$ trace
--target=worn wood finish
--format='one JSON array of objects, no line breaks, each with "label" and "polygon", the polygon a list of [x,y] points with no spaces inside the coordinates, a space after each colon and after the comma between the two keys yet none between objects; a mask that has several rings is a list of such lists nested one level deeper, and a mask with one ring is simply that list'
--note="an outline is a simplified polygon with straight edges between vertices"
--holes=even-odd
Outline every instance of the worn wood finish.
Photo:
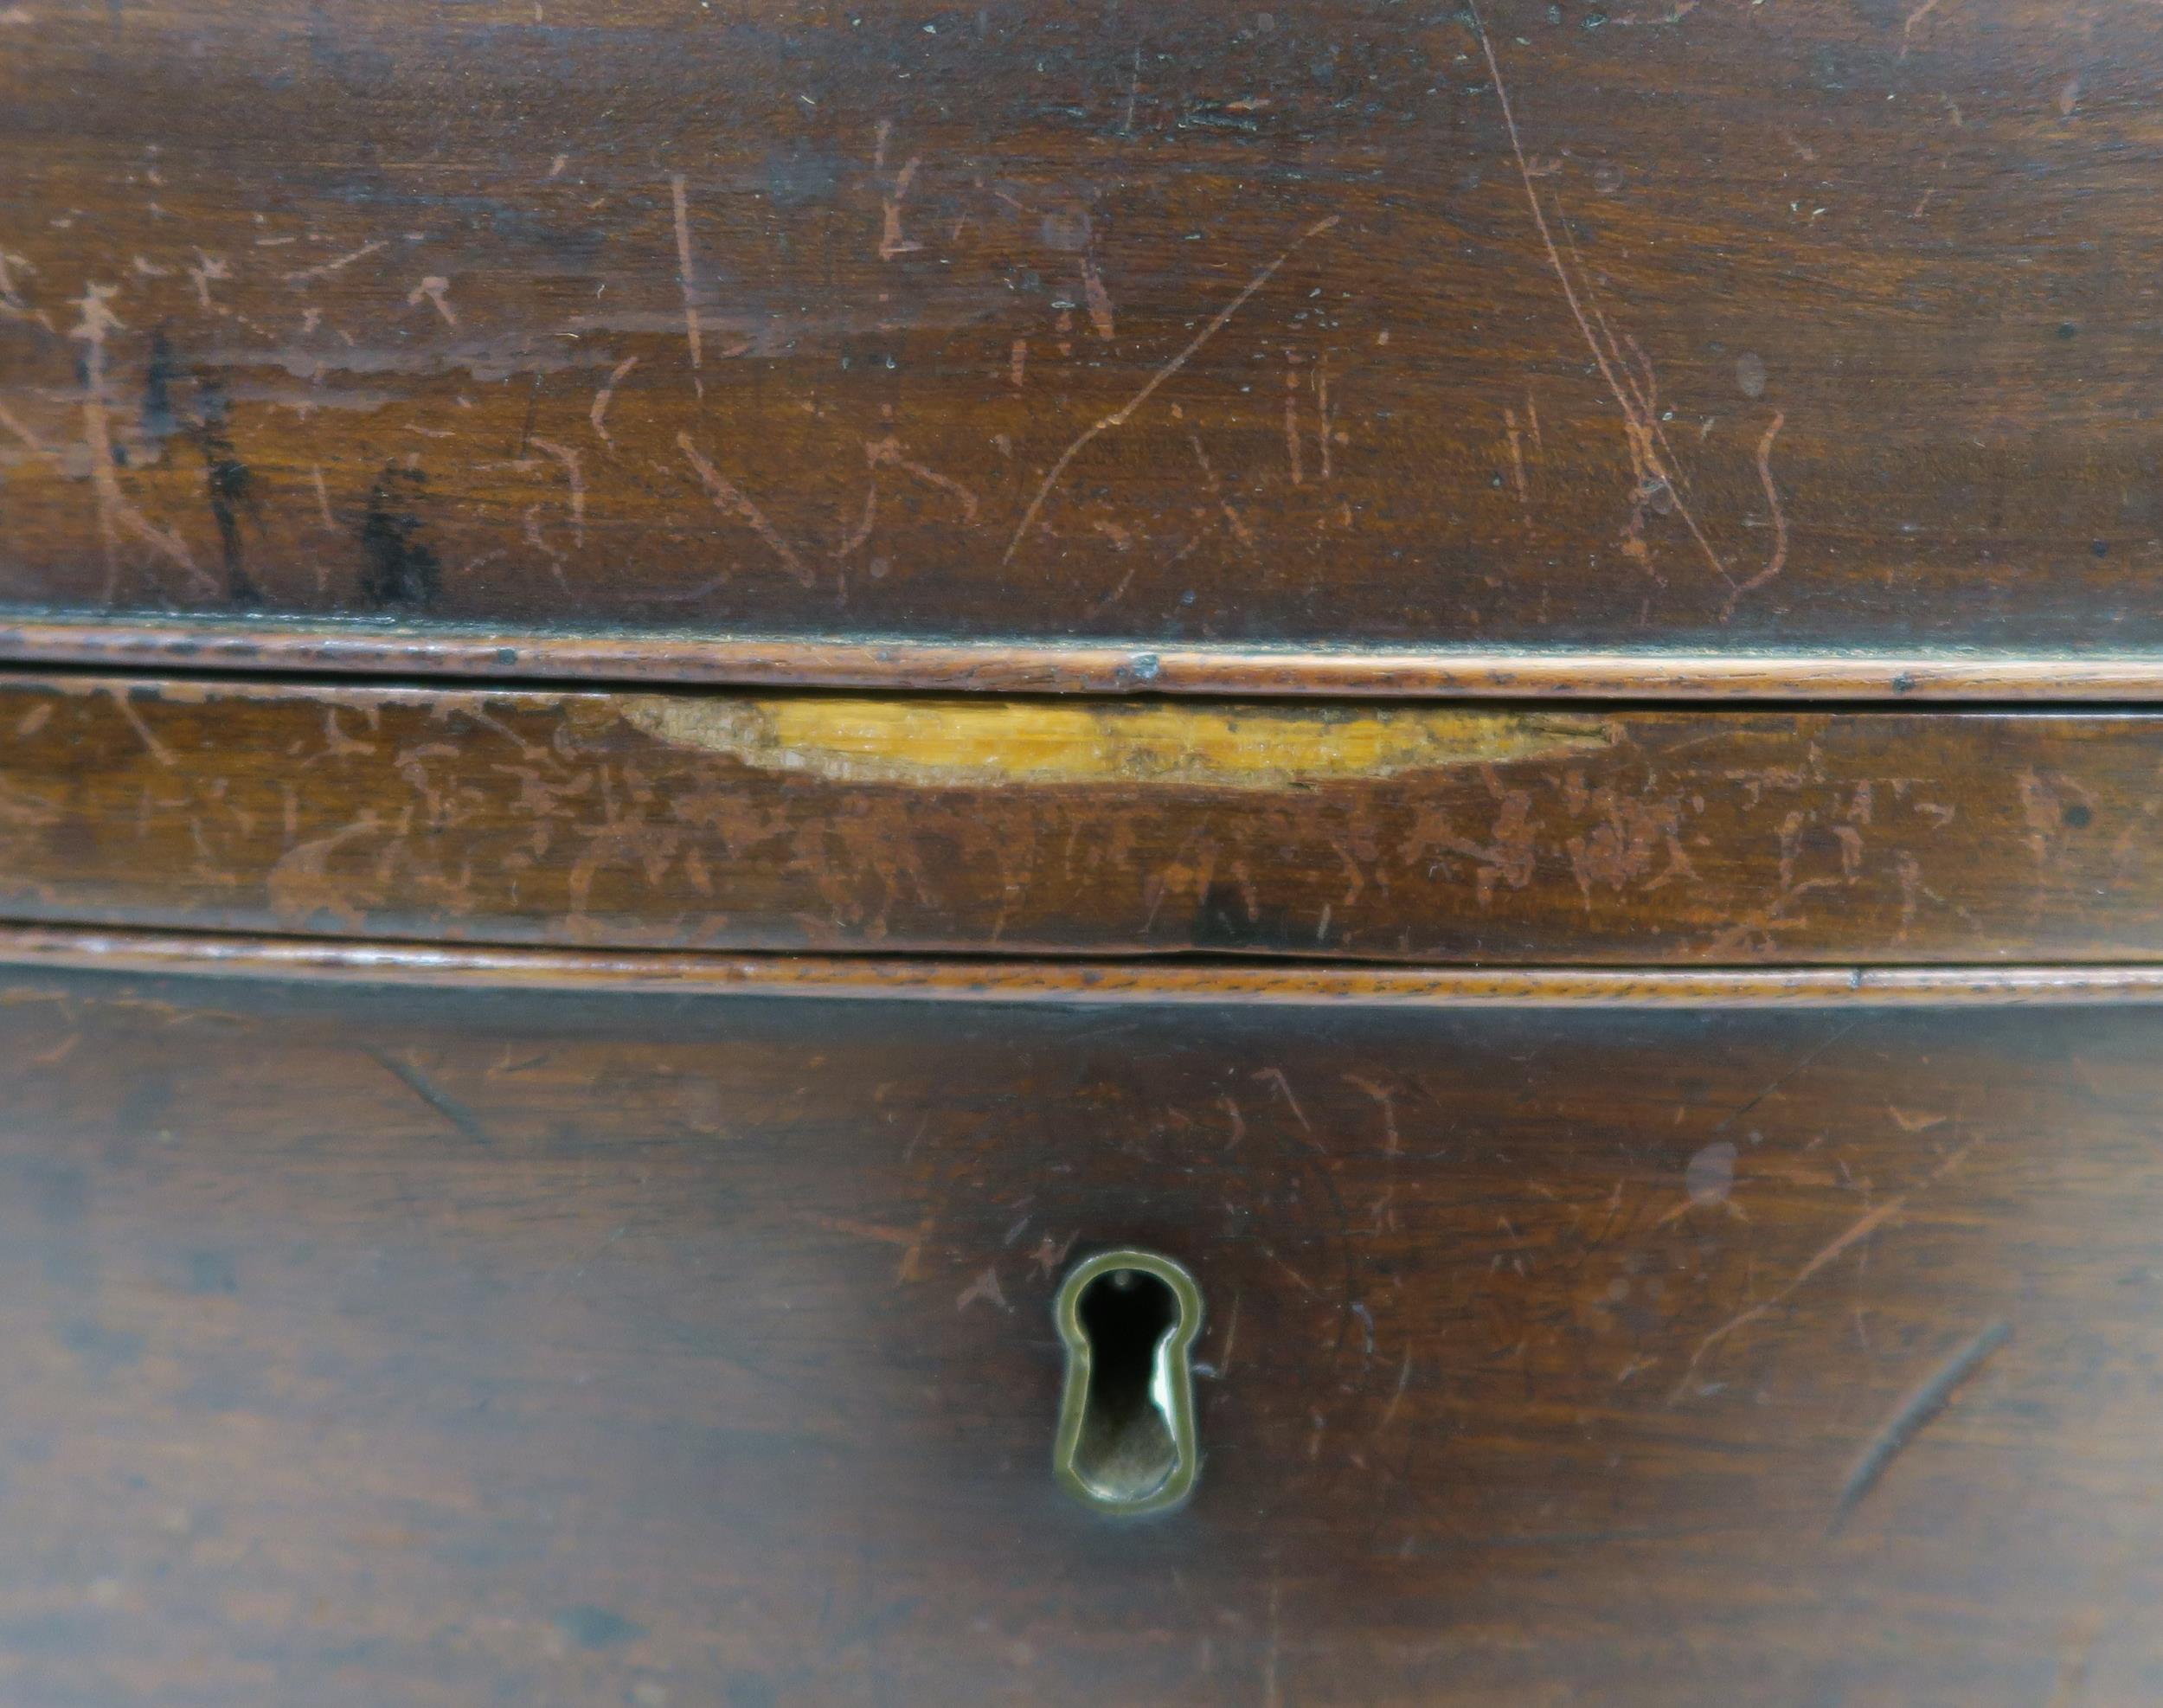
[{"label": "worn wood finish", "polygon": [[[2107,1008],[2044,1013],[1054,1009],[365,991],[18,971],[0,985],[0,1330],[11,1373],[0,1447],[0,1680],[22,1702],[366,1705],[1047,1702],[2003,1704],[2145,1702],[2163,1689],[2155,1528],[2163,1325],[2155,1306],[2163,1013]],[[1207,1292],[1200,1490],[1185,1513],[1138,1530],[1104,1526],[1057,1494],[1048,1466],[1059,1364],[1047,1302],[1063,1261],[1126,1239],[1189,1262]]]},{"label": "worn wood finish", "polygon": [[2163,651],[2152,420],[2153,69],[2163,61],[2163,13],[2125,0],[1875,0],[1848,6],[1500,1],[1425,14],[1370,0],[1274,11],[1203,0],[1158,18],[1115,3],[836,8],[800,0],[492,0],[482,5],[22,0],[0,26],[0,591],[19,608],[384,615],[466,620],[523,633],[522,652],[566,626],[943,641],[956,637],[1414,646],[1843,650]]},{"label": "worn wood finish", "polygon": [[1197,950],[1438,960],[1866,962],[2124,959],[2163,952],[2163,876],[2154,846],[2163,799],[2163,721],[2151,715],[1582,710],[660,695],[21,677],[0,680],[0,913],[19,920],[623,947],[1133,954]]},{"label": "worn wood finish", "polygon": [[1059,1007],[1237,1005],[1415,1008],[1638,1007],[1776,1008],[2092,1006],[2163,1002],[2163,966],[2119,965],[1630,968],[1567,966],[1420,967],[1282,960],[1192,959],[1130,961],[760,955],[507,947],[0,926],[0,966],[324,983],[350,989],[377,986],[615,995],[750,995],[765,998],[1052,1005]]},{"label": "worn wood finish", "polygon": [[1283,697],[1627,698],[1644,701],[2145,703],[2163,698],[2163,656],[2122,651],[1859,652],[1518,650],[1189,643],[1166,646],[1081,641],[925,641],[874,636],[818,639],[621,631],[539,637],[465,625],[336,623],[208,617],[158,620],[133,615],[81,620],[35,617],[0,622],[0,658],[144,671],[459,677],[489,679],[1030,693],[1258,695]]},{"label": "worn wood finish", "polygon": [[[2163,716],[1867,708],[1863,699],[2163,701],[2163,529],[2153,414],[2163,8],[2129,0],[1473,0],[1420,12],[1391,0],[831,6],[811,0],[0,0],[0,1701],[279,1708],[973,1703],[2032,1705],[2162,1700],[2163,1275]],[[1062,1358],[1048,1304],[1068,1264],[1126,1242],[1169,1253],[1201,1281],[1201,1487],[1176,1518],[1120,1528],[1062,1498],[1049,1463]]]}]

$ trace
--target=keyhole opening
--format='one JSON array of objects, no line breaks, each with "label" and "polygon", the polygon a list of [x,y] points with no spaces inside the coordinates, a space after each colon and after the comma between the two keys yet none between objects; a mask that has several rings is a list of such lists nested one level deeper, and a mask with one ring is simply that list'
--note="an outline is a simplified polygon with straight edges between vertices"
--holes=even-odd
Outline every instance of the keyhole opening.
[{"label": "keyhole opening", "polygon": [[1105,1253],[1079,1266],[1062,1285],[1056,1307],[1061,1331],[1069,1345],[1069,1367],[1056,1467],[1073,1493],[1105,1510],[1126,1513],[1159,1510],[1183,1499],[1194,1482],[1197,1463],[1189,1353],[1200,1325],[1200,1298],[1192,1279],[1177,1264],[1152,1254],[1128,1250]]},{"label": "keyhole opening", "polygon": [[1078,1314],[1091,1350],[1090,1378],[1076,1460],[1076,1471],[1101,1497],[1126,1503],[1142,1499],[1161,1487],[1177,1465],[1178,1449],[1171,1423],[1166,1372],[1160,1371],[1160,1353],[1178,1318],[1177,1301],[1163,1280],[1136,1269],[1114,1269],[1095,1279],[1081,1298]]}]

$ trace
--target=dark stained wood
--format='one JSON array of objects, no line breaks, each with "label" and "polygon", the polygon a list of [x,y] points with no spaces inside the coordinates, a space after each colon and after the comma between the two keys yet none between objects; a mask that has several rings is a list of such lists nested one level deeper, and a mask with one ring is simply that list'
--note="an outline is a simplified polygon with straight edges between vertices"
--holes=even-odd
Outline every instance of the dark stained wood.
[{"label": "dark stained wood", "polygon": [[476,5],[20,0],[0,32],[0,593],[19,611],[363,617],[479,624],[530,656],[566,629],[874,639],[902,678],[911,642],[1114,640],[1131,655],[1192,645],[1807,653],[2122,653],[2163,660],[2149,276],[2162,157],[2150,120],[2163,13],[2130,0],[1857,0],[1851,5],[1510,0],[1427,10],[1367,0],[1273,10],[1198,0],[1159,16],[1107,0],[839,8],[799,0],[492,0]]},{"label": "dark stained wood", "polygon": [[2163,952],[2163,875],[2155,851],[2163,723],[2151,714],[1700,711],[732,697],[21,677],[0,681],[0,915],[24,921],[587,946],[1125,954],[1203,951],[1441,960],[1704,963],[2122,960]]},{"label": "dark stained wood", "polygon": [[[1698,1011],[1069,1010],[346,989],[20,972],[0,986],[0,1332],[9,1366],[0,1508],[0,1678],[16,1701],[346,1705],[1078,1702],[1999,1704],[2147,1702],[2163,1686],[2155,1536],[2163,1324],[2155,1306],[2163,1016],[2149,1009],[1754,1014]],[[1047,1301],[1064,1261],[1124,1239],[1181,1257],[1205,1288],[1201,1487],[1188,1511],[1139,1529],[1106,1525],[1062,1499],[1048,1467],[1059,1363]]]},{"label": "dark stained wood", "polygon": [[[0,1702],[29,1708],[1084,1704],[2128,1705],[2163,1700],[2163,715],[2162,505],[2154,404],[2163,8],[2138,0],[1478,0],[827,5],[821,0],[0,0]],[[1123,1243],[1164,1251],[1199,1278],[1202,1482],[1184,1512],[1120,1527],[1064,1499],[1049,1462],[1062,1364],[1049,1303],[1071,1262]]]}]

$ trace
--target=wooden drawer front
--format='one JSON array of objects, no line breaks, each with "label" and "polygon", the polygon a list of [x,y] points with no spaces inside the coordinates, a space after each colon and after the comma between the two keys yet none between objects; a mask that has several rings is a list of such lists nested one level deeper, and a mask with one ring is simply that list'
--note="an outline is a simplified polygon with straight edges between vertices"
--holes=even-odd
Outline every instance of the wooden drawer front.
[{"label": "wooden drawer front", "polygon": [[430,0],[183,0],[114,12],[97,0],[24,0],[1,26],[0,588],[21,609],[384,616],[490,625],[548,652],[549,630],[1328,645],[2006,651],[2162,647],[2146,273],[2125,261],[2157,235],[2149,95],[2163,55],[2163,16],[2131,0],[1974,0],[1841,7],[1662,0],[1600,9],[1499,0],[1448,13],[1357,0],[1280,8],[1187,0],[1177,26],[1039,0],[975,15],[916,0],[857,9],[581,0],[449,10]]},{"label": "wooden drawer front", "polygon": [[[341,1705],[1222,1701],[2035,1704],[2070,1679],[2097,1703],[2153,1700],[2163,1681],[2153,1514],[2163,1326],[2157,1310],[2163,1011],[1110,1009],[311,987],[19,971],[0,988],[0,1326],[9,1367],[0,1521],[0,1673],[12,1700]],[[1202,1284],[1201,1485],[1184,1512],[1137,1527],[1107,1524],[1056,1490],[1049,1466],[1060,1359],[1047,1305],[1062,1268],[1094,1245],[1132,1240],[1183,1259]]]},{"label": "wooden drawer front", "polygon": [[2163,950],[2163,874],[2155,849],[2163,721],[2148,715],[1568,711],[624,695],[24,678],[0,681],[0,909],[18,919],[606,946],[1121,953],[1210,950],[1437,960],[1860,961],[2125,958]]}]

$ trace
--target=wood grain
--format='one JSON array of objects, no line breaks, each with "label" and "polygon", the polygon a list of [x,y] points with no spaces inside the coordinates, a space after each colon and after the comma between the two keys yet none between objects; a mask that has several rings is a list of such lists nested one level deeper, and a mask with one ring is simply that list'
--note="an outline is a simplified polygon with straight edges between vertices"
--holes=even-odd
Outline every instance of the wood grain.
[{"label": "wood grain", "polygon": [[1262,954],[1416,961],[1757,964],[2121,960],[2163,953],[2163,878],[2153,850],[2163,788],[2163,726],[2153,714],[1923,713],[1243,703],[861,699],[21,676],[0,679],[0,915],[20,921],[594,947],[983,954]]},{"label": "wood grain", "polygon": [[2163,16],[2127,0],[1870,0],[1845,7],[1501,0],[1432,16],[1370,0],[1276,11],[1197,0],[1171,23],[1114,3],[836,8],[806,0],[488,0],[478,5],[21,0],[0,27],[0,593],[19,613],[401,619],[498,631],[527,659],[614,631],[799,641],[908,679],[914,645],[1102,643],[1127,658],[1198,646],[1377,649],[1442,677],[1452,649],[1841,657],[1888,684],[1932,651],[2027,660],[2102,652],[2163,665],[2147,268],[2159,158],[2148,100]]},{"label": "wood grain", "polygon": [[[2005,1704],[2147,1701],[2158,1692],[2156,1226],[2163,1013],[2106,1007],[2052,1012],[1071,1009],[314,987],[29,971],[0,982],[0,1337],[11,1370],[0,1445],[0,1688],[21,1702],[367,1705],[1044,1702]],[[1056,1491],[1048,1463],[1060,1367],[1048,1300],[1066,1261],[1124,1239],[1179,1256],[1205,1289],[1201,1486],[1184,1514],[1138,1529],[1104,1526]]]}]

